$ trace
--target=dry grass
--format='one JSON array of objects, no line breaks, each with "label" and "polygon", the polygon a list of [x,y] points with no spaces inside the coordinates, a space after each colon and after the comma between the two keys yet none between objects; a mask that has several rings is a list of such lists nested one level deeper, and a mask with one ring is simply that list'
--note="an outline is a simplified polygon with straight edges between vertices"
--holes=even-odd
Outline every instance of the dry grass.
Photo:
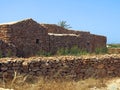
[{"label": "dry grass", "polygon": [[48,79],[50,80],[41,77],[37,77],[24,75],[17,75],[17,73],[15,73],[15,75],[13,79],[9,79],[3,78],[5,79],[1,80],[0,85],[0,87],[12,89],[17,90],[95,90],[91,88],[96,88],[94,87],[101,89],[99,88],[106,87],[105,82],[106,84],[106,79],[95,79],[91,78],[84,80],[75,81],[71,80],[67,80],[53,79]]}]

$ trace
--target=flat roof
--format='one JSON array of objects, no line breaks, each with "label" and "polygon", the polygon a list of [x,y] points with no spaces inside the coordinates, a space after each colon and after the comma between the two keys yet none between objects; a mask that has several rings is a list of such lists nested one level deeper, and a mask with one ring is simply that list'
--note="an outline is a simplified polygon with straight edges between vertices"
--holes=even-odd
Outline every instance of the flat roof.
[{"label": "flat roof", "polygon": [[52,33],[48,33],[48,35],[61,36],[74,36],[78,37],[80,35],[72,34],[60,34]]}]

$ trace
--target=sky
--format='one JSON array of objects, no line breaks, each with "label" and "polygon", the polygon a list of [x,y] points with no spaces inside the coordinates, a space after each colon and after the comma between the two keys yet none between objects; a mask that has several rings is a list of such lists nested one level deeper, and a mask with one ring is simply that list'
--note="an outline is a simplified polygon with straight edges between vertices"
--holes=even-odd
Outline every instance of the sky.
[{"label": "sky", "polygon": [[73,30],[88,31],[93,34],[95,34],[102,35],[107,37],[107,43],[120,43],[120,0],[0,0],[0,23],[4,23],[8,22],[17,21],[29,18],[31,18],[40,23],[58,24],[58,22],[63,21],[67,21],[67,25],[68,24],[72,27],[71,29]]}]

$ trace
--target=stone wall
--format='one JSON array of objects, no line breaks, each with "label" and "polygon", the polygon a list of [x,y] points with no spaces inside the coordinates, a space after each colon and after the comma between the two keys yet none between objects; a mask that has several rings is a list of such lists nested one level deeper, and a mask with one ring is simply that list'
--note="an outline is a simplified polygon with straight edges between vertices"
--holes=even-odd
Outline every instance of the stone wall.
[{"label": "stone wall", "polygon": [[86,49],[87,45],[86,47],[87,42],[87,38],[82,37],[78,36],[73,36],[75,35],[71,36],[73,35],[69,36],[70,35],[64,36],[66,35],[60,36],[51,35],[49,36],[50,40],[50,45],[49,43],[50,47],[50,52],[54,54],[55,53],[62,48],[67,48],[68,49],[72,48],[76,46],[80,48],[81,49],[85,49],[86,51],[87,47]]},{"label": "stone wall", "polygon": [[14,76],[14,72],[16,71],[17,73],[29,75],[40,76],[55,78],[64,78],[79,79],[83,79],[91,77],[95,78],[112,77],[116,77],[120,76],[120,55],[105,55],[101,56],[93,56],[88,58],[82,57],[71,57],[73,56],[65,57],[46,57],[48,58],[43,57],[29,58],[30,59],[20,58],[15,58],[17,59],[11,58],[2,58],[0,64],[0,77],[2,78],[3,76],[8,78]]},{"label": "stone wall", "polygon": [[[102,48],[106,47],[106,41],[107,41],[105,36],[96,35],[92,34],[90,34],[90,32],[77,31],[73,30],[68,30],[59,26],[52,24],[41,24],[43,27],[47,29],[48,33],[54,33],[52,34],[54,35],[50,35],[50,45],[49,43],[50,47],[50,51],[55,53],[55,51],[56,51],[60,48],[68,48],[72,47],[77,46],[88,51],[89,52],[93,52],[97,49],[95,48]],[[72,35],[70,36],[69,34],[74,34],[78,36],[72,36]],[[55,35],[54,34],[61,34],[61,36],[57,35],[59,36]],[[68,35],[65,36],[65,35],[62,36],[62,34],[68,34]]]},{"label": "stone wall", "polygon": [[105,36],[103,36],[91,34],[90,39],[89,37],[90,41],[90,45],[91,43],[90,47],[91,51],[95,51],[95,49],[100,48],[105,48],[106,46],[107,40]]},{"label": "stone wall", "polygon": [[73,47],[76,46],[77,46],[81,49],[83,49],[89,52],[93,52],[98,48],[105,48],[106,46],[106,37],[102,36],[94,35],[91,34],[87,36],[79,36],[81,35],[75,36],[74,34],[72,35],[67,34],[69,35],[65,34],[67,35],[62,34],[64,35],[61,34],[61,37],[60,35],[56,35],[52,34],[54,35],[49,35],[50,40],[49,38],[50,43],[49,41],[50,50],[52,53],[56,53],[56,51],[62,48],[68,48],[68,49]]}]

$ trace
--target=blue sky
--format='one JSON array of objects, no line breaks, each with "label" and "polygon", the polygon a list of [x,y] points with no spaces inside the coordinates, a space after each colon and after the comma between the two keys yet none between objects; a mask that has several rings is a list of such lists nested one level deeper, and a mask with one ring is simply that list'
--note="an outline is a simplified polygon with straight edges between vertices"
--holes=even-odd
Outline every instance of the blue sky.
[{"label": "blue sky", "polygon": [[110,43],[120,43],[120,35],[119,37],[120,31],[120,0],[0,0],[0,23],[22,20],[28,18],[32,18],[38,22],[43,23],[57,24],[58,22],[62,20],[67,21],[67,23],[73,28],[71,29],[77,30],[88,31],[94,34],[98,34],[102,35],[107,36],[107,42]]}]

